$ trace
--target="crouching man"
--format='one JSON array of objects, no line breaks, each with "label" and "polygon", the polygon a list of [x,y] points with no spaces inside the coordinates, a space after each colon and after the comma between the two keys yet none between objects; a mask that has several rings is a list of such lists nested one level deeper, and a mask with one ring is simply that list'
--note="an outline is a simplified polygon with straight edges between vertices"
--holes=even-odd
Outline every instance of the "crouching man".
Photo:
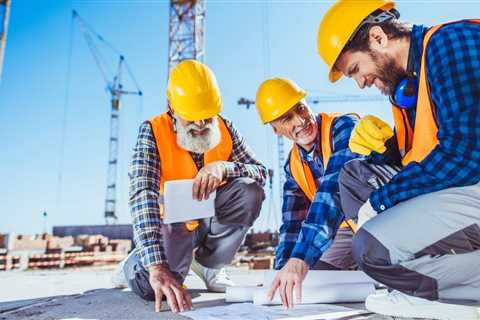
[{"label": "crouching man", "polygon": [[352,131],[357,121],[357,115],[337,115],[324,113],[314,114],[305,101],[306,92],[289,79],[275,78],[264,81],[257,91],[256,104],[262,123],[271,125],[275,134],[284,136],[294,143],[285,167],[286,181],[284,185],[283,204],[283,221],[280,231],[280,242],[276,250],[275,269],[280,270],[273,282],[269,295],[271,300],[278,288],[283,305],[289,308],[293,307],[293,291],[298,302],[301,298],[302,283],[309,269],[339,269],[346,270],[354,268],[352,253],[352,237],[355,227],[353,221],[345,221],[338,202],[338,175],[345,162],[358,157],[348,149],[348,142]]},{"label": "crouching man", "polygon": [[334,81],[345,75],[355,80],[361,88],[375,86],[391,99],[395,132],[379,119],[373,116],[365,117],[355,129],[350,142],[351,149],[369,156],[369,161],[351,161],[344,167],[339,179],[342,207],[347,215],[358,214],[360,227],[353,240],[353,255],[360,268],[373,278],[389,287],[392,292],[370,295],[366,300],[366,309],[389,316],[436,319],[480,319],[480,308],[465,304],[466,300],[480,300],[480,173],[480,20],[465,20],[428,27],[401,22],[394,2],[389,0],[371,0],[367,1],[339,0],[326,13],[321,24],[318,39],[319,52],[329,68],[329,80]]},{"label": "crouching man", "polygon": [[[167,91],[168,111],[145,122],[141,125],[130,169],[130,208],[133,219],[134,239],[136,247],[125,263],[123,269],[130,289],[144,299],[155,300],[156,312],[160,310],[162,297],[166,297],[168,304],[173,312],[186,311],[192,307],[191,297],[182,285],[190,268],[204,281],[209,291],[224,292],[227,285],[233,285],[222,268],[231,262],[247,231],[258,217],[264,197],[263,187],[266,176],[266,168],[260,163],[232,123],[219,115],[222,109],[222,101],[215,77],[208,67],[194,60],[185,60],[173,68],[170,74]],[[168,225],[162,223],[163,186],[167,180],[194,179],[192,194],[186,194],[185,198],[198,200],[207,199],[216,189],[215,216],[211,218]]]}]

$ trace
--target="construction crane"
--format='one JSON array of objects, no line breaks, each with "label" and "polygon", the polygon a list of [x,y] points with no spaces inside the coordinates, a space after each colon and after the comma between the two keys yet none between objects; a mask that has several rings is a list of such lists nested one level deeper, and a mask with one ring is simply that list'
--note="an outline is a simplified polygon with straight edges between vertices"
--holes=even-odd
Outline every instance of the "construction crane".
[{"label": "construction crane", "polygon": [[[385,97],[380,95],[373,95],[369,96],[361,95],[321,95],[317,96],[311,96],[307,97],[306,101],[313,104],[326,103],[355,102],[362,102],[385,101]],[[283,187],[285,180],[284,172],[283,167],[286,160],[285,156],[284,143],[284,138],[281,136],[277,136],[277,154],[278,168],[279,190],[279,203],[281,206],[283,199]],[[248,98],[242,97],[236,102],[240,106],[245,106],[248,111],[251,106],[255,106],[255,101]],[[271,173],[269,168],[270,182],[272,179],[274,174],[273,169]],[[269,188],[272,190],[271,183]],[[272,214],[269,212],[269,216]],[[273,193],[270,194],[273,196]]]},{"label": "construction crane", "polygon": [[2,75],[4,56],[6,45],[8,26],[10,11],[10,0],[0,0],[0,80]]},{"label": "construction crane", "polygon": [[[101,73],[106,85],[106,89],[110,95],[110,107],[111,111],[110,122],[109,157],[107,167],[107,178],[104,216],[106,224],[116,223],[118,219],[116,212],[116,189],[119,141],[119,126],[120,104],[122,96],[127,95],[132,95],[143,96],[142,92],[123,54],[113,46],[104,38],[100,35],[81,18],[74,9],[72,12],[72,19],[77,22],[97,66]],[[94,40],[107,46],[116,56],[118,60],[116,69],[113,74],[110,69]],[[122,76],[124,68],[136,87],[136,90],[125,90],[122,80]]]},{"label": "construction crane", "polygon": [[169,32],[169,44],[168,67],[168,72],[174,66],[183,60],[188,59],[194,59],[203,62],[205,54],[204,45],[204,32],[205,10],[205,0],[170,0]]}]

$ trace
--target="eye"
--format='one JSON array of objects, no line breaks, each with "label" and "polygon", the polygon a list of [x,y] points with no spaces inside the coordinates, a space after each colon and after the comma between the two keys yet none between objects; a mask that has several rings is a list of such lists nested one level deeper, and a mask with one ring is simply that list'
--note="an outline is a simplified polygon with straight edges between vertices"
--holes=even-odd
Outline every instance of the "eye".
[{"label": "eye", "polygon": [[286,122],[290,121],[291,117],[292,118],[291,114],[288,114],[284,116],[281,121],[282,123],[286,123]]}]

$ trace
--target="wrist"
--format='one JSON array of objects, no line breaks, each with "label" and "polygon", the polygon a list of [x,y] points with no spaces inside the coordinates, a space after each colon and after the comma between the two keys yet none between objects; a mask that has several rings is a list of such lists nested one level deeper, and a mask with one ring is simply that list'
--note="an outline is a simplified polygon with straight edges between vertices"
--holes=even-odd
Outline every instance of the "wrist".
[{"label": "wrist", "polygon": [[169,269],[169,265],[166,263],[160,263],[162,264],[157,264],[149,266],[148,269],[148,270],[151,275],[153,274],[157,274],[166,272],[170,271]]}]

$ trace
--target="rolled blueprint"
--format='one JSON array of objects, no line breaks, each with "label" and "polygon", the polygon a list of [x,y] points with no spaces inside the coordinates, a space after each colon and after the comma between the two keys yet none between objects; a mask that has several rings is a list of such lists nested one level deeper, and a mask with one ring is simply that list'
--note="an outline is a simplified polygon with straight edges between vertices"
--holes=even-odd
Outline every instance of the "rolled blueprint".
[{"label": "rolled blueprint", "polygon": [[[302,284],[302,287],[315,287],[332,284],[355,283],[377,283],[362,271],[346,271],[314,270],[310,270]],[[272,270],[265,271],[263,285],[269,287],[273,281],[275,276],[278,271]]]},{"label": "rolled blueprint", "polygon": [[[370,283],[354,283],[332,284],[320,286],[316,286],[302,287],[302,300],[300,304],[331,303],[365,302],[366,297],[370,294],[375,293],[375,289],[374,285],[371,281]],[[281,300],[278,291],[277,291],[275,296],[271,302],[267,300],[268,287],[261,287],[254,290],[253,295],[253,303],[256,305],[272,305],[281,304]],[[294,299],[294,305],[296,302],[295,297]]]},{"label": "rolled blueprint", "polygon": [[255,286],[227,286],[226,289],[225,301],[233,303],[234,302],[249,302],[253,301],[253,299],[254,291],[261,287]]}]

